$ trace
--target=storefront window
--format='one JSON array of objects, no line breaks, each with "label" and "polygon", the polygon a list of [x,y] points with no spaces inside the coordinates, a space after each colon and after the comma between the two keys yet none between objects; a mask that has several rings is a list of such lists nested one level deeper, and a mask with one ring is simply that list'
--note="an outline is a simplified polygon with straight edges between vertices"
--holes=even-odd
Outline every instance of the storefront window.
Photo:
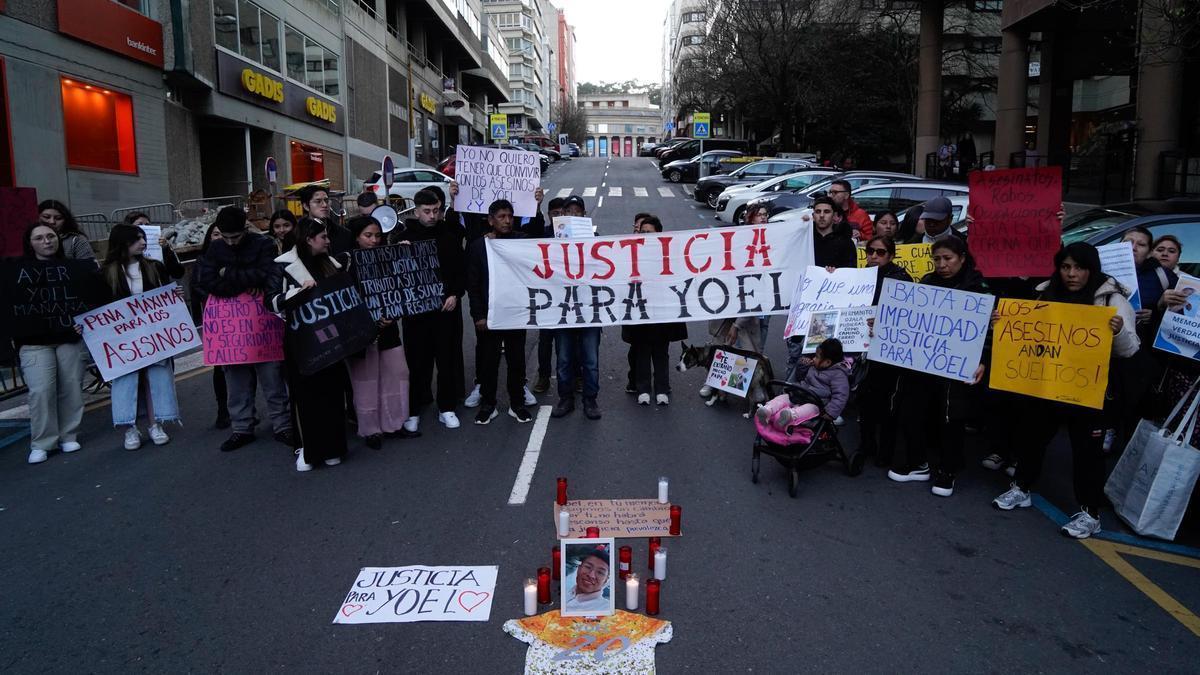
[{"label": "storefront window", "polygon": [[321,148],[304,144],[296,141],[291,141],[291,178],[293,182],[298,183],[322,180],[326,177],[325,171],[324,152]]},{"label": "storefront window", "polygon": [[67,161],[69,167],[131,173],[137,173],[135,135],[131,97],[99,86],[65,78],[61,81]]},{"label": "storefront window", "polygon": [[261,44],[262,63],[267,67],[278,72],[282,72],[280,54],[279,19],[263,11],[260,16],[262,37]]}]

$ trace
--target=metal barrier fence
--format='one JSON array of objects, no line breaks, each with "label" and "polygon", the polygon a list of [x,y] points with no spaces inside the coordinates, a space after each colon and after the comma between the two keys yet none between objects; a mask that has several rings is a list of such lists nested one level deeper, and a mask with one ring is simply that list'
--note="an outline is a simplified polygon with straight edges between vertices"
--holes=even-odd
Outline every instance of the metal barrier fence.
[{"label": "metal barrier fence", "polygon": [[89,241],[99,241],[107,239],[111,226],[111,222],[108,216],[102,213],[79,214],[75,218],[82,232],[88,237]]},{"label": "metal barrier fence", "polygon": [[229,195],[224,196],[194,199],[181,201],[177,206],[177,210],[182,217],[187,218],[195,217],[210,211],[217,210],[226,206],[233,206],[244,207],[246,198],[242,195]]},{"label": "metal barrier fence", "polygon": [[166,226],[173,225],[178,222],[175,205],[171,202],[154,204],[117,209],[112,212],[111,219],[113,224],[122,222],[128,214],[143,213],[149,218],[151,225]]}]

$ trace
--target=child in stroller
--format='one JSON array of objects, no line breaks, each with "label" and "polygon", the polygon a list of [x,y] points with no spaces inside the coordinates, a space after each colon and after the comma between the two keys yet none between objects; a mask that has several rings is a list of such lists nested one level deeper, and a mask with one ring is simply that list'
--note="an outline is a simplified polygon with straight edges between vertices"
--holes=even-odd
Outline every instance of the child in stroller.
[{"label": "child in stroller", "polygon": [[[759,428],[770,428],[788,434],[797,426],[822,414],[831,421],[841,415],[849,400],[851,364],[845,357],[842,344],[836,339],[830,338],[825,340],[819,345],[813,358],[804,358],[797,364],[795,372],[799,390],[777,396],[759,408],[755,415]],[[810,398],[820,402],[820,407],[811,403]]]}]

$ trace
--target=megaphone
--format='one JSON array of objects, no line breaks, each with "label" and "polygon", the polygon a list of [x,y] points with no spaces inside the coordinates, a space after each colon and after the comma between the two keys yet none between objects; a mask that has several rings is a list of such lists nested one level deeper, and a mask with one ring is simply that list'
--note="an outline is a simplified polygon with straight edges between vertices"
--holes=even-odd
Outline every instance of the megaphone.
[{"label": "megaphone", "polygon": [[398,215],[395,209],[390,206],[384,205],[379,205],[369,214],[379,222],[383,233],[389,233],[398,224]]}]

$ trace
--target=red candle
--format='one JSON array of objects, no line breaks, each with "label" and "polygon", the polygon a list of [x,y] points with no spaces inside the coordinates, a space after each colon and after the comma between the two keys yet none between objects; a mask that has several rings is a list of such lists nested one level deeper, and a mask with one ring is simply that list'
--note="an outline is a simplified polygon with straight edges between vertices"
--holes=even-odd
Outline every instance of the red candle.
[{"label": "red candle", "polygon": [[563,477],[559,477],[557,480],[557,496],[556,500],[559,505],[567,505],[567,478]]},{"label": "red candle", "polygon": [[537,586],[538,600],[539,604],[549,604],[551,601],[551,572],[549,568],[545,567],[540,567],[537,571]]},{"label": "red candle", "polygon": [[657,551],[661,544],[661,537],[651,537],[649,540],[648,567],[653,571],[654,557],[655,552]]},{"label": "red candle", "polygon": [[670,518],[669,535],[676,536],[680,535],[681,507],[678,505],[672,505],[670,508]]},{"label": "red candle", "polygon": [[646,583],[646,614],[653,616],[658,615],[660,610],[660,595],[661,581],[657,579],[649,579]]},{"label": "red candle", "polygon": [[621,579],[626,579],[631,572],[632,566],[632,550],[630,546],[621,546],[619,549],[619,575]]},{"label": "red candle", "polygon": [[591,526],[586,528],[586,538],[600,538],[600,532],[599,528],[595,526]]},{"label": "red candle", "polygon": [[552,548],[552,573],[553,579],[557,580],[561,579],[561,549],[557,546]]}]

